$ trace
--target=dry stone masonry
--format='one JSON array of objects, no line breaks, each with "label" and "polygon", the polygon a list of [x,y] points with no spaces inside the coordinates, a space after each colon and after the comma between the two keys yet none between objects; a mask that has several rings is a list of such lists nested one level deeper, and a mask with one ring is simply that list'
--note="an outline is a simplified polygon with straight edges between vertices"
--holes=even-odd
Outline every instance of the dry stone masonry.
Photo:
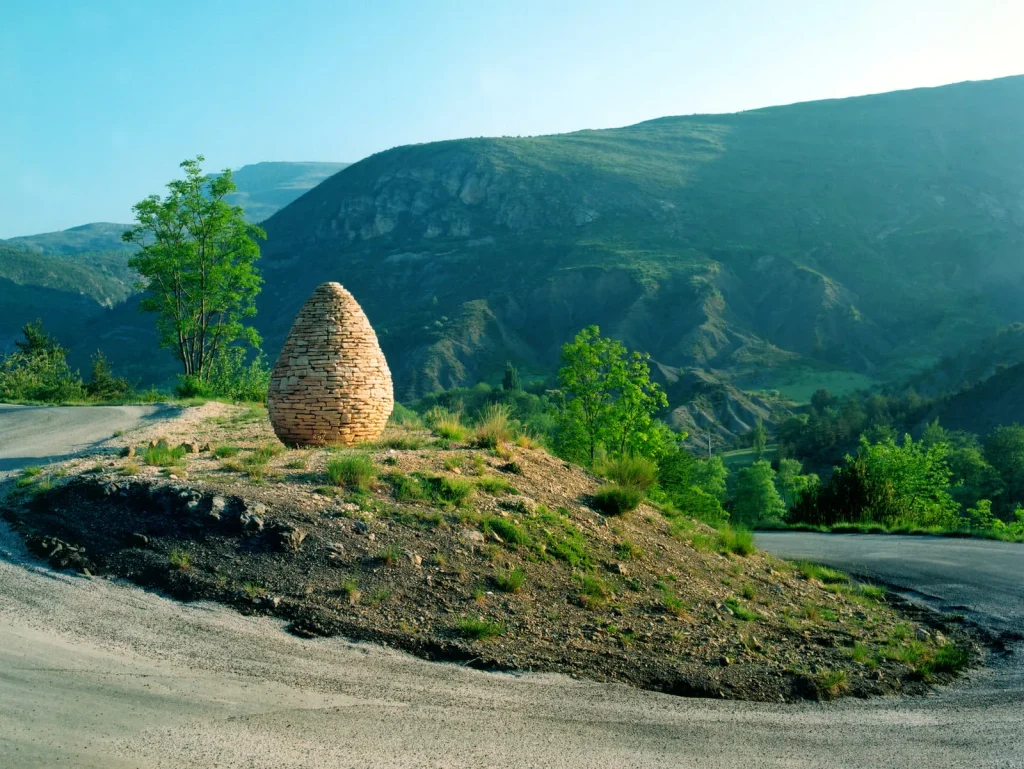
[{"label": "dry stone masonry", "polygon": [[379,438],[394,406],[391,374],[375,333],[361,307],[349,292],[335,281],[320,285],[299,312],[272,372],[269,388],[268,409],[272,425],[281,442],[290,445],[350,445]]}]

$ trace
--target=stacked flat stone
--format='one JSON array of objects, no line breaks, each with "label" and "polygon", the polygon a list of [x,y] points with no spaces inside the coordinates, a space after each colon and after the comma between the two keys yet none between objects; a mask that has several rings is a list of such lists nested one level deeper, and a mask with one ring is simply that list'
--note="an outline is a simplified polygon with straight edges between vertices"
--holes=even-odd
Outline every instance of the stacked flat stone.
[{"label": "stacked flat stone", "polygon": [[321,284],[299,312],[272,372],[269,387],[268,410],[273,429],[282,442],[292,446],[315,445],[348,445],[378,439],[385,426],[394,406],[391,374],[375,333],[360,305],[338,282]]}]

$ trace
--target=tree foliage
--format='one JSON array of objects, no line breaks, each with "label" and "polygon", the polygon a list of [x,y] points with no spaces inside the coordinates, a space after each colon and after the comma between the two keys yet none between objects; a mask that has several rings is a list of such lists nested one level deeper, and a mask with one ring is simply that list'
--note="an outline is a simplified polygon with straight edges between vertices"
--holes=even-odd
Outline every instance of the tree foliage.
[{"label": "tree foliage", "polygon": [[775,484],[775,472],[766,460],[758,460],[749,466],[738,471],[732,519],[749,526],[761,522],[781,520],[787,510]]},{"label": "tree foliage", "polygon": [[667,405],[667,400],[657,383],[650,381],[649,356],[638,352],[630,352],[618,341],[601,337],[599,327],[591,326],[581,330],[574,339],[563,346],[561,358],[562,364],[558,377],[561,399],[558,416],[559,424],[558,446],[564,456],[593,462],[600,446],[619,456],[630,454],[652,455],[661,450],[664,431],[656,427],[654,414]]},{"label": "tree foliage", "polygon": [[181,164],[186,178],[169,182],[167,196],[152,195],[133,207],[137,223],[122,236],[125,241],[142,247],[128,262],[141,276],[142,310],[156,314],[160,345],[172,350],[182,365],[184,377],[194,377],[201,383],[208,383],[218,357],[234,344],[259,347],[259,336],[244,320],[255,314],[255,300],[262,282],[255,265],[260,254],[257,239],[266,237],[262,229],[245,221],[241,207],[228,204],[224,198],[236,190],[230,169],[216,176],[202,174],[202,155]]}]

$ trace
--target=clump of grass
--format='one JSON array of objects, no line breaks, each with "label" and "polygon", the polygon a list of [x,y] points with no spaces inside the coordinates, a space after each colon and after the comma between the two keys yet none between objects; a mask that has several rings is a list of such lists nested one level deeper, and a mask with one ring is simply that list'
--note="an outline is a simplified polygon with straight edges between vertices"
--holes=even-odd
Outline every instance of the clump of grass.
[{"label": "clump of grass", "polygon": [[219,459],[231,458],[238,455],[241,450],[239,447],[232,445],[222,445],[214,448],[213,451],[213,455]]},{"label": "clump of grass", "polygon": [[168,557],[170,565],[177,570],[189,570],[192,566],[192,562],[190,554],[185,550],[178,548],[174,548],[169,553]]},{"label": "clump of grass", "polygon": [[377,476],[376,466],[366,454],[353,454],[330,459],[326,466],[326,473],[329,483],[335,486],[342,486],[352,490],[361,491],[369,491]]},{"label": "clump of grass", "polygon": [[389,601],[393,597],[393,592],[385,588],[377,589],[369,598],[369,602],[374,605],[375,605]]},{"label": "clump of grass", "polygon": [[516,493],[514,487],[506,480],[497,476],[488,475],[479,477],[476,481],[476,486],[486,493],[493,496],[497,496],[501,494]]},{"label": "clump of grass", "polygon": [[171,447],[164,443],[158,443],[157,445],[148,447],[143,456],[143,461],[150,466],[169,467],[181,465],[185,455],[185,450],[181,446]]},{"label": "clump of grass", "polygon": [[510,409],[506,404],[490,404],[483,411],[475,429],[475,444],[481,447],[496,450],[513,439],[513,428]]},{"label": "clump of grass", "polygon": [[381,551],[378,557],[385,565],[393,565],[401,558],[402,552],[396,545],[390,545],[390,546]]},{"label": "clump of grass", "polygon": [[623,560],[633,560],[642,557],[644,553],[642,549],[630,540],[624,539],[615,545],[616,556]]},{"label": "clump of grass", "polygon": [[612,592],[606,583],[598,577],[590,575],[580,575],[581,590],[578,596],[578,601],[582,607],[592,610],[599,608],[607,603],[612,594]]},{"label": "clump of grass", "polygon": [[830,699],[837,697],[845,691],[848,687],[847,673],[843,670],[823,670],[816,675],[815,682],[819,691],[823,697]]},{"label": "clump of grass", "polygon": [[445,506],[460,507],[472,497],[475,487],[471,481],[463,478],[454,478],[443,476],[430,476],[421,478],[421,482],[433,500],[437,503]]},{"label": "clump of grass", "polygon": [[718,530],[716,537],[716,544],[719,551],[723,553],[730,553],[746,557],[756,552],[753,539],[753,533],[745,528],[734,528],[727,524],[723,524]]},{"label": "clump of grass", "polygon": [[28,479],[40,476],[43,471],[41,466],[29,466],[22,469],[21,474],[21,478],[26,478]]},{"label": "clump of grass", "polygon": [[418,477],[407,475],[400,472],[396,472],[388,475],[386,479],[392,487],[393,493],[396,500],[410,502],[423,500],[427,498],[428,494]]},{"label": "clump of grass", "polygon": [[513,568],[515,569],[499,571],[494,575],[494,582],[497,588],[503,592],[508,593],[516,593],[521,589],[525,581],[525,572],[519,568]]},{"label": "clump of grass", "polygon": [[598,466],[597,472],[622,487],[635,489],[644,496],[657,482],[658,467],[652,460],[642,457],[621,457],[616,459],[608,460]]},{"label": "clump of grass", "polygon": [[545,448],[544,447],[542,440],[534,435],[524,432],[517,436],[515,440],[515,445],[519,447],[533,450]]},{"label": "clump of grass", "polygon": [[221,469],[227,472],[242,472],[246,470],[245,466],[241,461],[233,459],[229,459],[221,461]]},{"label": "clump of grass", "polygon": [[103,473],[104,469],[103,465],[100,463],[96,463],[84,472],[91,474],[98,474]]},{"label": "clump of grass", "polygon": [[393,435],[384,437],[376,442],[375,447],[379,449],[406,450],[417,450],[423,448],[427,443],[427,439],[420,435],[410,434],[403,434],[401,435]]},{"label": "clump of grass", "polygon": [[956,674],[960,672],[968,665],[970,658],[969,652],[965,649],[950,642],[946,642],[936,650],[929,664],[919,669],[926,675],[936,672],[943,672]]},{"label": "clump of grass", "polygon": [[248,461],[254,464],[266,464],[273,458],[283,453],[285,449],[281,444],[269,443],[261,445],[254,449],[248,458]]},{"label": "clump of grass", "polygon": [[342,583],[340,587],[341,591],[348,599],[350,605],[354,605],[358,604],[361,598],[361,593],[355,580],[353,579],[348,579]]},{"label": "clump of grass", "polygon": [[691,547],[698,552],[712,552],[715,548],[716,538],[712,535],[700,532],[697,532],[691,535],[689,542]]},{"label": "clump of grass", "polygon": [[687,607],[683,600],[673,593],[665,586],[662,591],[661,601],[660,602],[663,609],[679,618],[684,618],[688,616]]},{"label": "clump of grass", "polygon": [[634,488],[623,487],[613,483],[603,485],[595,491],[593,499],[593,506],[600,512],[606,515],[620,515],[635,510],[640,504],[644,495],[638,490]]},{"label": "clump of grass", "polygon": [[507,545],[515,547],[528,545],[530,538],[525,529],[514,521],[498,516],[490,516],[484,520],[484,527],[485,531],[492,532],[498,536]]},{"label": "clump of grass", "polygon": [[817,622],[821,617],[819,608],[813,604],[809,603],[805,603],[802,609],[803,616],[808,620],[812,622]]},{"label": "clump of grass", "polygon": [[141,469],[138,463],[133,460],[129,460],[124,464],[120,470],[120,474],[127,476],[138,475]]},{"label": "clump of grass", "polygon": [[451,472],[461,468],[466,457],[456,455],[454,456],[446,457],[443,462],[443,466],[446,471]]},{"label": "clump of grass", "polygon": [[439,406],[435,406],[426,412],[424,418],[429,428],[442,439],[457,442],[464,442],[469,430],[461,423],[461,413],[453,412]]},{"label": "clump of grass", "polygon": [[753,621],[762,619],[760,614],[744,606],[735,598],[729,598],[724,603],[732,612],[734,616],[743,621]]},{"label": "clump of grass", "polygon": [[246,582],[241,585],[243,590],[249,598],[255,598],[263,594],[265,590],[259,583]]},{"label": "clump of grass", "polygon": [[881,586],[873,585],[864,583],[857,586],[857,590],[858,594],[872,600],[878,601],[882,601],[885,599],[887,592],[885,588]]},{"label": "clump of grass", "polygon": [[864,664],[874,659],[873,656],[867,646],[860,642],[856,642],[849,652],[852,661],[857,664]]},{"label": "clump of grass", "polygon": [[742,597],[747,600],[754,600],[756,597],[756,590],[752,584],[748,583],[743,585],[741,592]]},{"label": "clump of grass", "polygon": [[799,562],[797,565],[800,574],[807,580],[817,580],[827,585],[833,584],[840,584],[849,582],[849,578],[843,573],[837,570],[824,566],[808,562]]},{"label": "clump of grass", "polygon": [[456,631],[462,638],[474,640],[482,640],[502,635],[505,631],[505,627],[504,623],[491,622],[480,618],[461,618],[456,625]]},{"label": "clump of grass", "polygon": [[298,455],[286,462],[284,466],[285,469],[300,470],[305,470],[308,464],[308,460],[306,456],[302,455]]}]

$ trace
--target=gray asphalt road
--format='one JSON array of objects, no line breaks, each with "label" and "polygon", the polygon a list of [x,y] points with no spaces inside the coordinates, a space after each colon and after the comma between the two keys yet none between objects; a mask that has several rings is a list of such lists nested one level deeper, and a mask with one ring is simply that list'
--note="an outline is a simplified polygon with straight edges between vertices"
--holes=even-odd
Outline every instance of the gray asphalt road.
[{"label": "gray asphalt road", "polygon": [[[380,647],[350,644],[335,638],[305,641],[286,635],[278,623],[203,604],[183,605],[124,584],[54,573],[26,557],[16,537],[0,528],[0,767],[15,769],[26,767],[485,767],[774,767],[826,769],[833,767],[1024,767],[1022,672],[1013,659],[974,674],[965,682],[920,699],[895,698],[830,704],[772,705],[686,699],[548,675],[497,675],[423,661]],[[957,554],[948,552],[950,574],[945,582],[956,583]],[[45,453],[59,455],[64,449],[52,442]],[[1018,592],[1024,592],[1024,576],[1017,570]]]},{"label": "gray asphalt road", "polygon": [[961,613],[994,632],[1024,633],[1024,544],[932,537],[858,535],[836,535],[790,532],[761,532],[756,537],[758,546],[785,558],[812,560],[899,588],[911,598],[921,601],[941,611]]},{"label": "gray asphalt road", "polygon": [[44,465],[50,462],[62,460],[75,453],[85,451],[110,437],[114,431],[133,429],[150,420],[166,417],[173,413],[174,409],[164,406],[52,407],[20,406],[0,404],[0,477],[28,465]]}]

